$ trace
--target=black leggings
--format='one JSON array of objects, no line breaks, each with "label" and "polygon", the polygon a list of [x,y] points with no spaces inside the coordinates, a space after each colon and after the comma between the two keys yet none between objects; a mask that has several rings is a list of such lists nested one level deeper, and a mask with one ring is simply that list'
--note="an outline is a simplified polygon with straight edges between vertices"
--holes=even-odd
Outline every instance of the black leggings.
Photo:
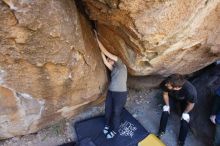
[{"label": "black leggings", "polygon": [[[184,120],[181,120],[181,124],[179,136],[179,141],[184,143],[189,129],[189,123]],[[179,107],[175,106],[179,104],[180,108],[181,112],[180,110],[181,114],[185,109],[187,104],[187,102],[183,100],[184,101],[173,100],[175,99],[169,98],[170,108],[172,111],[174,108],[178,108]],[[162,114],[160,122],[160,126],[159,133],[161,132],[165,132],[167,123],[168,121],[169,113],[167,112],[162,112]]]},{"label": "black leggings", "polygon": [[127,91],[125,92],[120,92],[108,91],[107,96],[105,103],[105,119],[106,125],[110,126],[110,128],[116,132],[118,131],[120,125],[121,119],[121,113],[126,102],[127,98]]}]

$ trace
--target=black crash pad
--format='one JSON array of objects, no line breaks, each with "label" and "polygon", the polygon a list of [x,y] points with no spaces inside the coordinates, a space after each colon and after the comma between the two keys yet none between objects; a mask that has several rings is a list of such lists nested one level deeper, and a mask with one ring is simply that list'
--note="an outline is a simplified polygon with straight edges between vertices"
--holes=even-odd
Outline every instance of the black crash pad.
[{"label": "black crash pad", "polygon": [[102,131],[104,127],[104,116],[101,116],[93,118],[78,122],[75,125],[76,132],[78,140],[78,141],[82,141],[83,139],[90,138],[96,146],[137,146],[138,142],[139,142],[147,136],[149,135],[149,132],[132,116],[128,111],[124,109],[122,113],[122,119],[121,123],[117,136],[112,139],[109,140],[105,138],[105,136]]}]

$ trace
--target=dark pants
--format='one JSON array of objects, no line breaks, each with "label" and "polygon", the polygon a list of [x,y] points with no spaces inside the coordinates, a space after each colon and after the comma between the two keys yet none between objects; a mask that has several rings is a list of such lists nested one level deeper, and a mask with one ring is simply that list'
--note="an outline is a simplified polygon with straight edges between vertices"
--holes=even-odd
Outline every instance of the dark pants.
[{"label": "dark pants", "polygon": [[[180,113],[183,113],[184,109],[185,110],[187,103],[187,101],[183,100],[177,100],[170,98],[169,97],[170,111],[174,109]],[[184,120],[181,120],[181,124],[179,136],[179,141],[183,143],[184,143],[189,129],[189,123]],[[168,121],[169,113],[167,112],[162,112],[162,114],[160,122],[160,127],[159,132],[165,132],[167,123]]]},{"label": "dark pants", "polygon": [[220,146],[220,124],[216,124],[215,135],[214,146]]},{"label": "dark pants", "polygon": [[105,115],[106,125],[110,126],[110,128],[117,132],[119,128],[121,120],[121,113],[126,102],[127,96],[127,92],[118,92],[108,91],[107,96],[105,103]]}]

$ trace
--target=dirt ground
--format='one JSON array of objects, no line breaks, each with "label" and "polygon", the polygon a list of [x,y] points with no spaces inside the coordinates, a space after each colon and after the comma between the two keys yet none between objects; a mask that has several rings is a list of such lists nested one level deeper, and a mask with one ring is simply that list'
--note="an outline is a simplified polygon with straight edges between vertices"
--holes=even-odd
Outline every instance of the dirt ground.
[{"label": "dirt ground", "polygon": [[[104,104],[98,106],[90,107],[85,111],[71,120],[64,120],[50,127],[46,128],[42,130],[37,133],[24,136],[20,137],[16,137],[6,140],[0,142],[0,146],[54,146],[71,141],[76,141],[76,136],[73,126],[75,122],[91,117],[105,113],[104,112]],[[157,133],[158,130],[162,107],[162,100],[160,95],[160,91],[155,89],[147,90],[134,90],[130,89],[129,91],[127,103],[126,108],[149,132],[153,133]],[[162,137],[162,141],[168,146],[176,146],[177,140],[180,124],[180,117],[172,113],[168,122],[166,134]],[[190,132],[187,137],[185,146],[206,146],[201,142]]]}]

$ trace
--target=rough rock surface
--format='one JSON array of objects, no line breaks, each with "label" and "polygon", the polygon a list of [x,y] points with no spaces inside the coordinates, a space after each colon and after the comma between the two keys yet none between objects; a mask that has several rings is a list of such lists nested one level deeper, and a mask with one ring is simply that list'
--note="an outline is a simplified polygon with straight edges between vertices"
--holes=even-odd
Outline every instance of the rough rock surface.
[{"label": "rough rock surface", "polygon": [[145,90],[154,88],[158,88],[163,80],[166,79],[162,76],[156,75],[152,75],[148,76],[129,76],[128,79],[127,84],[129,89],[142,90],[140,89]]},{"label": "rough rock surface", "polygon": [[97,99],[105,89],[105,86],[107,81],[105,68],[102,62],[98,47],[95,41],[88,23],[82,15],[77,10],[73,0],[68,0],[41,0],[37,1],[17,0],[5,0],[0,2],[0,139],[2,139],[34,132],[48,125],[56,122],[61,119],[71,117],[77,113],[85,105]]},{"label": "rough rock surface", "polygon": [[119,56],[125,61],[129,68],[130,73],[134,75],[148,75],[157,74],[165,76],[175,73],[188,74],[198,70],[212,63],[220,57],[220,0],[119,0],[83,0],[91,19],[97,21],[97,28],[102,41],[109,51]]}]

